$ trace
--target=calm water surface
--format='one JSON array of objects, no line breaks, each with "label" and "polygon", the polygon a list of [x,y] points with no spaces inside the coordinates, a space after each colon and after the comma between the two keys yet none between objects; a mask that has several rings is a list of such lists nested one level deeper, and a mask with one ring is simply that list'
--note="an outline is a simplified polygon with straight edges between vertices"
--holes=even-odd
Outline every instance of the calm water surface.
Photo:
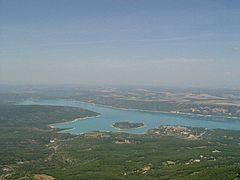
[{"label": "calm water surface", "polygon": [[[177,114],[166,113],[152,112],[146,112],[134,110],[125,110],[108,107],[86,103],[81,102],[72,100],[64,100],[59,99],[55,100],[40,100],[36,101],[28,100],[19,104],[26,105],[31,105],[35,104],[42,105],[54,105],[79,107],[97,112],[101,114],[100,116],[86,119],[80,119],[72,122],[62,123],[55,124],[54,126],[58,128],[72,128],[67,132],[74,134],[80,134],[86,132],[98,130],[101,131],[108,131],[119,132],[119,131],[137,134],[141,134],[145,132],[149,129],[157,127],[161,125],[179,125],[195,127],[202,127],[211,129],[220,128],[225,129],[240,130],[240,119],[233,119],[220,117],[208,116],[189,115]],[[138,122],[142,122],[146,125],[144,127],[136,129],[124,130],[118,130],[112,127],[112,124],[120,121]]]}]

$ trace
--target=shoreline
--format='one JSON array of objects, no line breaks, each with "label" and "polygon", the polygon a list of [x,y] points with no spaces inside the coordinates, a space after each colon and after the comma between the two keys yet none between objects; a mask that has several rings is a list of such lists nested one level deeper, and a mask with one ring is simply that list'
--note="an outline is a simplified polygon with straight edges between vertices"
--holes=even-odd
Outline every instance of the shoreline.
[{"label": "shoreline", "polygon": [[[112,128],[122,131],[126,130],[139,129],[145,127],[145,124],[143,123],[142,122],[143,126],[131,128],[122,129],[114,126],[115,122],[113,125],[112,123]],[[145,132],[144,131],[144,133],[145,133]]]},{"label": "shoreline", "polygon": [[[204,114],[191,113],[187,113],[175,111],[163,111],[157,110],[159,111],[141,109],[131,108],[125,108],[117,107],[110,105],[106,105],[98,103],[83,101],[72,99],[64,99],[64,98],[60,100],[74,101],[77,102],[84,103],[92,105],[100,106],[108,108],[123,110],[130,111],[147,112],[159,113],[168,114],[174,114],[187,115],[192,116],[209,117],[215,117],[229,119],[235,119],[240,120],[240,117],[236,116],[230,116],[216,115],[212,115],[208,114],[204,115]],[[44,100],[57,100],[55,99],[41,99]],[[95,118],[93,117],[88,117],[91,118]]]},{"label": "shoreline", "polygon": [[[59,129],[58,133],[68,133],[68,131],[74,130],[75,128],[74,126],[73,128],[70,128],[62,129],[62,131],[59,127],[58,129]],[[72,134],[70,131],[69,133]]]},{"label": "shoreline", "polygon": [[[100,117],[101,115],[100,113],[99,115],[93,116],[88,116],[80,118],[77,118],[73,120],[64,122],[60,122],[62,125],[62,123],[67,124],[74,122],[75,122],[88,119]],[[54,123],[57,124],[59,123]]]},{"label": "shoreline", "polygon": [[[100,117],[101,115],[100,113],[99,115],[93,116],[89,116],[81,118],[76,118],[76,119],[64,122],[54,123],[55,124],[50,124],[47,126],[51,129],[62,129],[57,127],[54,125],[61,124],[69,124],[70,123],[79,121],[88,119]],[[63,129],[62,131],[68,131],[76,128],[73,128],[75,127],[71,128],[70,128],[66,130]]]},{"label": "shoreline", "polygon": [[100,104],[96,103],[91,103],[83,101],[79,101],[77,102],[81,102],[89,104],[96,105],[109,108],[123,110],[130,111],[147,112],[159,113],[168,114],[173,114],[188,115],[193,116],[210,117],[214,117],[230,119],[239,119],[240,121],[240,117],[234,116],[228,116],[212,115],[208,115],[193,113],[187,113],[181,112],[175,111],[177,112],[167,111],[162,111],[146,110],[142,109],[126,108],[122,108],[109,105]]},{"label": "shoreline", "polygon": [[[82,103],[87,105],[87,104],[95,106],[104,107],[114,109],[118,109],[126,111],[146,112],[148,112],[159,113],[173,115],[175,114],[192,116],[198,117],[198,116],[203,117],[214,117],[225,118],[225,119],[227,123],[227,119],[235,119],[240,120],[240,117],[228,117],[224,116],[208,115],[197,114],[187,113],[175,112],[155,111],[146,110],[138,109],[133,109],[121,108],[107,105],[99,104],[91,102],[91,103],[83,101],[79,101],[72,99],[63,99],[61,100],[72,101],[76,103]],[[68,121],[51,124],[48,125],[49,128],[57,130],[58,128],[60,133],[62,129],[63,132],[71,131],[75,127],[71,127],[68,129],[61,128],[56,127],[56,125],[61,123],[70,124],[68,123],[79,121],[88,119],[92,118],[96,118],[102,115],[100,114],[99,114],[95,116],[89,116],[81,118],[76,118],[72,120]],[[146,125],[139,127],[135,128],[125,129],[117,128],[113,126],[111,127],[114,129],[121,132],[126,131],[130,131],[133,129],[139,129],[144,127]],[[235,130],[237,129],[227,128],[209,128],[212,129],[224,129]],[[145,134],[148,131],[146,130],[145,132],[139,134]],[[77,134],[75,133],[74,133],[68,132],[71,134]],[[85,132],[81,133],[80,134],[84,134]],[[205,126],[201,127],[204,128],[204,127]],[[188,126],[191,127],[193,126]],[[73,107],[75,107],[74,105]],[[223,118],[222,120],[224,120]],[[138,134],[140,133],[136,133]],[[77,133],[78,134],[80,133]]]}]

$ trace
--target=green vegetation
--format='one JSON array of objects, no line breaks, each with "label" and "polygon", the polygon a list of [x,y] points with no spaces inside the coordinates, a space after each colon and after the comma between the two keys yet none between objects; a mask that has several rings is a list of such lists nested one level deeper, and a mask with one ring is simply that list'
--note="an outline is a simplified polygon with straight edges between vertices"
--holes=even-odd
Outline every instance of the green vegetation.
[{"label": "green vegetation", "polygon": [[98,113],[74,107],[51,106],[31,105],[1,105],[0,108],[0,127],[3,128],[10,128],[14,127],[21,128],[31,128],[35,127],[40,128],[47,128],[48,125],[51,124],[55,123],[71,121],[78,118],[83,118],[89,116],[94,116],[98,115]]},{"label": "green vegetation", "polygon": [[144,125],[144,123],[139,123],[125,122],[117,122],[113,124],[113,127],[119,129],[126,129],[137,128],[145,126]]},{"label": "green vegetation", "polygon": [[114,107],[118,108],[135,109],[149,111],[173,112],[196,114],[207,115],[223,116],[232,117],[232,116],[236,117],[240,117],[240,105],[232,105],[224,104],[224,102],[221,104],[213,104],[206,102],[197,102],[191,101],[185,102],[185,100],[181,101],[163,100],[155,101],[157,100],[151,100],[133,99],[129,99],[125,97],[118,98],[112,97],[99,97],[95,99],[91,99],[89,100],[93,103],[100,104]]},{"label": "green vegetation", "polygon": [[0,104],[13,104],[30,98],[35,99],[72,99],[80,101],[88,102],[121,108],[145,110],[148,111],[155,111],[189,113],[193,114],[210,115],[233,117],[240,117],[240,94],[239,90],[223,89],[182,89],[154,88],[149,87],[145,89],[133,88],[111,88],[81,87],[57,87],[51,86],[30,88],[30,87],[21,88],[19,87],[9,87],[10,90],[1,91],[1,85],[0,88]]},{"label": "green vegetation", "polygon": [[100,88],[90,93],[86,92],[82,92],[82,94],[73,96],[71,98],[83,101],[115,107],[119,108],[136,109],[150,111],[174,112],[187,113],[206,115],[211,115],[233,117],[240,117],[240,96],[239,91],[226,90],[205,90],[201,89],[195,90],[183,90],[161,89],[136,89],[132,88],[128,89],[114,88]]},{"label": "green vegetation", "polygon": [[[53,150],[47,146],[51,140],[56,138],[61,139],[65,139],[73,136],[66,134],[57,133],[57,130],[51,129],[47,125],[53,123],[69,121],[78,118],[89,116],[96,116],[97,113],[86,110],[71,107],[41,106],[28,106],[6,105],[1,105],[0,108],[0,174],[10,174],[14,172],[24,164],[29,164],[32,170],[37,165],[41,166],[41,162],[52,154]],[[21,169],[19,172],[23,173],[26,172]]]},{"label": "green vegetation", "polygon": [[80,117],[97,115],[96,113],[76,108],[66,107],[44,106],[1,106],[0,111],[1,135],[0,160],[0,171],[2,179],[30,179],[38,177],[54,177],[58,179],[163,179],[234,179],[239,177],[240,157],[239,153],[240,147],[240,132],[236,131],[199,129],[176,126],[162,126],[150,131],[144,135],[134,135],[123,133],[92,132],[77,136],[60,133],[56,130],[50,129],[46,126],[48,124],[70,120]]},{"label": "green vegetation", "polygon": [[[63,166],[52,167],[41,171],[41,173],[50,174],[58,179],[147,179],[211,179],[231,179],[239,176],[239,163],[240,157],[239,153],[240,147],[239,132],[233,131],[216,130],[205,132],[204,136],[196,140],[192,140],[178,136],[163,134],[153,135],[155,134],[141,135],[131,135],[123,133],[105,133],[104,136],[82,135],[67,141],[61,142],[58,151],[55,156],[56,160],[61,161]],[[191,129],[194,133],[201,134],[204,129]],[[124,142],[126,143],[119,143],[119,141]]]},{"label": "green vegetation", "polygon": [[240,153],[240,132],[227,130],[208,130],[196,128],[190,128],[178,126],[164,126],[151,130],[147,134],[141,135],[135,135],[123,133],[99,132],[93,132],[80,135],[79,136],[62,133],[55,129],[49,129],[48,124],[72,120],[79,117],[92,116],[98,115],[96,113],[78,108],[49,106],[23,106],[8,105],[0,107],[0,179],[33,179],[36,174],[40,177],[49,176],[58,179],[70,180],[79,179],[237,179],[240,175]]},{"label": "green vegetation", "polygon": [[[219,130],[208,132],[208,139],[190,140],[174,136],[152,135],[140,135],[118,134],[106,133],[110,137],[97,137],[81,135],[67,141],[55,143],[59,146],[58,150],[48,168],[42,169],[38,169],[38,173],[50,175],[59,179],[190,179],[230,179],[238,176],[238,170],[240,157],[239,152],[240,148],[238,143],[239,139],[233,139],[233,141],[223,140],[215,140],[215,134],[224,135],[225,131]],[[118,144],[119,140],[125,140],[126,143]],[[240,136],[233,136],[233,138],[237,138]]]}]

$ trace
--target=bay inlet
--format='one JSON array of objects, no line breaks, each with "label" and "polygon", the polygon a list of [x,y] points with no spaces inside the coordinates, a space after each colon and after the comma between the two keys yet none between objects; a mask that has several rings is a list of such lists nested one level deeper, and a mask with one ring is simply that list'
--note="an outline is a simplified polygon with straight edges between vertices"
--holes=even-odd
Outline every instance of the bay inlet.
[{"label": "bay inlet", "polygon": [[[135,134],[141,134],[145,133],[148,129],[152,129],[157,127],[161,125],[178,125],[194,127],[199,127],[211,129],[215,129],[219,128],[221,129],[240,130],[240,119],[234,118],[230,118],[211,116],[203,116],[184,114],[178,114],[155,112],[151,112],[134,110],[130,110],[120,109],[93,104],[81,102],[73,100],[53,99],[55,100],[27,100],[18,104],[25,105],[47,105],[64,106],[68,106],[77,107],[93,111],[102,114],[96,117],[78,119],[64,123],[53,124],[55,128],[70,129],[66,131],[72,134],[79,134],[92,131],[102,131],[121,132],[125,132]],[[122,122],[125,121],[136,123],[144,123],[144,126],[140,128],[130,129],[117,129],[112,126],[115,122]]]}]

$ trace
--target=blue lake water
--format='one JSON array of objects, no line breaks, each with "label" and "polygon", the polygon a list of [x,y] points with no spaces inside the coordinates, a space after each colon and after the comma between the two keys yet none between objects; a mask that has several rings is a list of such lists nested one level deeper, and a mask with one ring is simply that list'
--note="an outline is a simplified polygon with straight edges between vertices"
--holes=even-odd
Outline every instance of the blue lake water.
[{"label": "blue lake water", "polygon": [[[19,103],[25,105],[31,105],[35,104],[42,105],[48,105],[69,106],[78,107],[90,110],[97,112],[101,114],[100,116],[86,119],[80,119],[75,121],[64,123],[59,123],[54,125],[55,127],[60,128],[72,128],[66,132],[74,134],[80,134],[85,132],[94,131],[101,131],[126,132],[136,134],[141,134],[145,132],[149,129],[155,128],[161,125],[179,125],[195,127],[202,127],[212,129],[220,128],[223,129],[240,130],[240,118],[238,119],[220,117],[210,116],[200,116],[196,115],[176,114],[155,112],[146,112],[134,110],[127,110],[119,109],[86,103],[81,102],[72,100],[65,100],[58,99],[54,100],[41,100],[35,101],[29,100]],[[119,121],[140,122],[144,123],[146,125],[144,127],[136,129],[122,130],[118,130],[112,127],[112,124]]]}]

